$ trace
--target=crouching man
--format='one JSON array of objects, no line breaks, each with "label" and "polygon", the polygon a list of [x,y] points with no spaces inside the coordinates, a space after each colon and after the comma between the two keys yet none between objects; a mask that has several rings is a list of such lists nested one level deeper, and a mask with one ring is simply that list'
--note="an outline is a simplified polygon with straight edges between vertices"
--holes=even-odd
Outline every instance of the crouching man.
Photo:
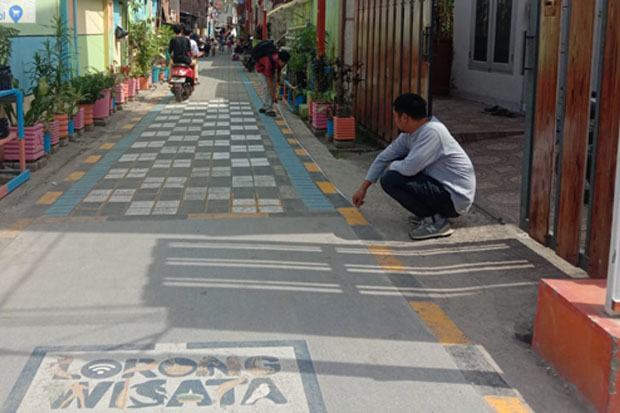
[{"label": "crouching man", "polygon": [[401,132],[398,138],[379,154],[371,166],[363,183],[359,189],[353,196],[353,203],[358,208],[362,206],[369,187],[379,179],[383,190],[414,215],[408,218],[412,228],[409,235],[413,240],[421,240],[452,235],[452,231],[448,218],[455,218],[468,212],[473,203],[476,185],[474,169],[470,159],[448,130],[446,126],[436,118],[427,116],[426,101],[418,95],[410,93],[402,95],[395,100],[393,107],[395,123]]}]

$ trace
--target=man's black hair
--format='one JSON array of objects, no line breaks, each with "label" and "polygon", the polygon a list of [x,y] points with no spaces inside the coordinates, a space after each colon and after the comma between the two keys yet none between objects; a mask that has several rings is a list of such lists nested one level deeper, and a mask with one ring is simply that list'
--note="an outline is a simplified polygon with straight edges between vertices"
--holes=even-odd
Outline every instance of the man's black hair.
[{"label": "man's black hair", "polygon": [[183,30],[182,26],[178,24],[174,24],[172,28],[175,34],[180,34]]},{"label": "man's black hair", "polygon": [[188,36],[192,34],[193,31],[191,27],[189,26],[185,26],[184,25],[183,30],[184,35]]},{"label": "man's black hair", "polygon": [[285,51],[279,51],[278,54],[278,59],[286,63],[290,60],[290,56],[289,52]]},{"label": "man's black hair", "polygon": [[412,93],[401,94],[395,101],[393,105],[394,111],[400,115],[405,114],[416,121],[427,117],[427,102],[420,95]]}]

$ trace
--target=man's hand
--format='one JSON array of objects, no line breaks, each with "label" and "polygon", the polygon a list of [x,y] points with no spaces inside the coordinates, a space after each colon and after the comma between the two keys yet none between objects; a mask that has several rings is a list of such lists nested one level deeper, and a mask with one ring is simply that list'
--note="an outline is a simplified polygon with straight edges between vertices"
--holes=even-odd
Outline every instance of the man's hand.
[{"label": "man's hand", "polygon": [[358,208],[362,206],[365,202],[365,198],[367,194],[367,192],[368,188],[373,184],[369,181],[365,180],[364,182],[358,190],[353,196],[352,199],[354,206]]},{"label": "man's hand", "polygon": [[364,188],[360,188],[353,196],[352,200],[355,207],[359,208],[360,207],[365,203],[365,199],[367,192]]}]

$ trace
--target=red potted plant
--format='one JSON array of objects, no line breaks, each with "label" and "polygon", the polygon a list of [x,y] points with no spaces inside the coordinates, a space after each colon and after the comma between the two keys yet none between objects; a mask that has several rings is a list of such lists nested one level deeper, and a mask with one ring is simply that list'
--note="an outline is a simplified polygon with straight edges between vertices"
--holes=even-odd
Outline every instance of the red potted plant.
[{"label": "red potted plant", "polygon": [[336,69],[336,95],[335,100],[337,105],[336,112],[334,119],[334,142],[349,142],[354,140],[356,136],[355,119],[353,115],[353,94],[354,86],[362,80],[359,74],[361,65],[357,63],[353,65],[348,65],[338,60],[335,65]]}]

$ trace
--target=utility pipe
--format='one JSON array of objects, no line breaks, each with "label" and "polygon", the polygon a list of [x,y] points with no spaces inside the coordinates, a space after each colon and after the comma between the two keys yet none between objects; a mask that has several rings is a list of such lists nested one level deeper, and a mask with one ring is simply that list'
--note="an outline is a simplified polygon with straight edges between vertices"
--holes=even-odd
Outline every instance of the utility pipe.
[{"label": "utility pipe", "polygon": [[77,14],[77,0],[73,0],[73,15],[74,37],[74,44],[76,60],[76,73],[78,77],[80,74],[79,51],[79,43],[78,45],[79,39],[78,29]]}]

